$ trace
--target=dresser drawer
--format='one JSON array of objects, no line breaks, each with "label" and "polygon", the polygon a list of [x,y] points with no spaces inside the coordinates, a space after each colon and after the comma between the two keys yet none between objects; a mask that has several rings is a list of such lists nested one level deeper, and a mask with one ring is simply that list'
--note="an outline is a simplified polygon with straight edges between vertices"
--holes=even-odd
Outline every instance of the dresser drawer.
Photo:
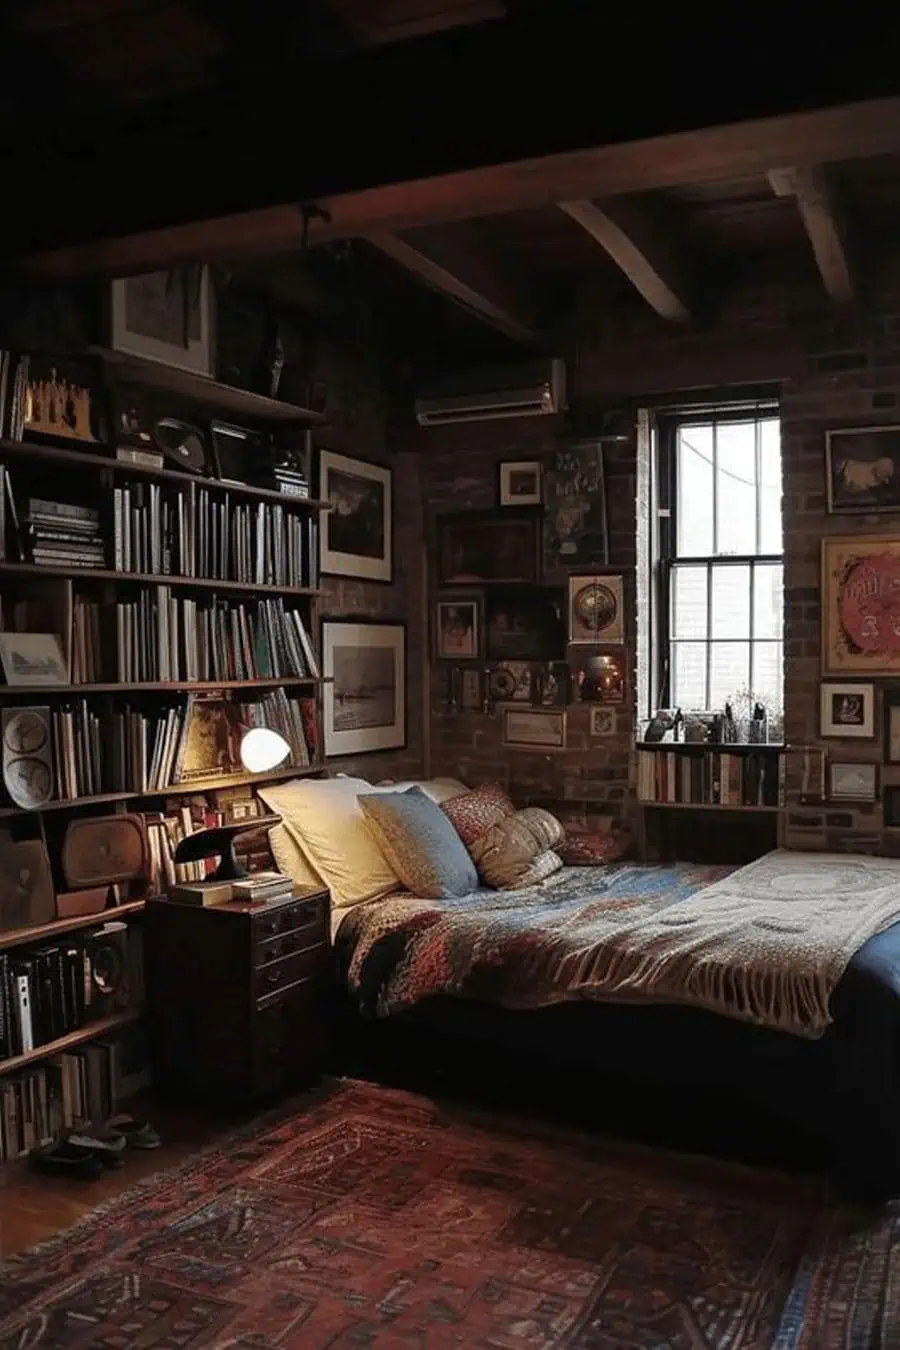
[{"label": "dresser drawer", "polygon": [[[263,912],[253,916],[253,941],[256,965],[263,964],[282,955],[287,951],[308,946],[317,940],[327,940],[329,909],[327,896],[321,895],[282,906],[269,913]],[[277,944],[277,952],[273,956],[271,944]],[[290,943],[290,948],[285,946],[286,941]]]},{"label": "dresser drawer", "polygon": [[278,991],[294,986],[312,976],[318,976],[322,983],[327,983],[331,970],[332,958],[330,946],[320,941],[256,967],[253,975],[254,997],[258,1000]]}]

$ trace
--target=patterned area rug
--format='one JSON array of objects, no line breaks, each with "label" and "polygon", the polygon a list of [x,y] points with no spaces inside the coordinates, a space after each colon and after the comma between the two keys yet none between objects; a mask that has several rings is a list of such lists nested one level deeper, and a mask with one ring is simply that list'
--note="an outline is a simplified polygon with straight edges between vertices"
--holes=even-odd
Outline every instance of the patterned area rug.
[{"label": "patterned area rug", "polygon": [[192,1350],[197,1347],[293,1350],[720,1350],[863,1350],[890,1345],[900,1321],[900,1211],[863,1212],[828,1208],[807,1182],[468,1112],[391,1090],[337,1082],[134,1189],[83,1225],[0,1268],[0,1348],[7,1350],[65,1347],[69,1350]]}]

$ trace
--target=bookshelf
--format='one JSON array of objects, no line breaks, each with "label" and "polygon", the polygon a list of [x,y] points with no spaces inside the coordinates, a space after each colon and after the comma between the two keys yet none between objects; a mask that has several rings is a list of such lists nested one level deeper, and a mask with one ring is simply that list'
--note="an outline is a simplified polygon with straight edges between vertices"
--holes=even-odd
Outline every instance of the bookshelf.
[{"label": "bookshelf", "polygon": [[[210,453],[200,474],[162,463],[134,464],[115,457],[116,445],[23,434],[16,353],[0,391],[0,630],[59,635],[68,670],[67,682],[0,685],[0,709],[48,708],[54,795],[27,808],[15,803],[0,780],[0,847],[39,840],[47,854],[55,893],[73,889],[62,871],[62,846],[69,824],[82,818],[140,812],[146,821],[150,873],[119,888],[120,903],[95,914],[4,928],[0,913],[0,1159],[21,1155],[24,1143],[3,1138],[3,1094],[35,1090],[30,1078],[39,1073],[43,1091],[58,1090],[61,1062],[70,1081],[75,1060],[84,1076],[99,1062],[93,1045],[141,1023],[141,982],[130,985],[136,1005],[108,1016],[62,1001],[50,1020],[48,984],[34,991],[43,1034],[66,1030],[24,1052],[11,985],[76,951],[89,969],[92,933],[111,921],[125,921],[129,963],[140,948],[140,919],[147,897],[163,893],[174,864],[160,857],[184,832],[221,821],[235,792],[248,799],[264,784],[324,774],[321,745],[323,679],[318,666],[318,520],[329,505],[262,471],[267,445],[290,449],[310,474],[312,449],[309,429],[326,421],[320,413],[194,374],[98,348],[111,408],[118,407],[119,386],[127,386],[128,408],[147,389],[156,401],[173,396],[171,414],[209,432],[214,418],[254,434],[237,452],[245,457],[232,479],[209,476]],[[233,709],[236,730],[202,776],[183,771],[196,708],[214,719],[217,708]],[[244,729],[268,724],[287,737],[294,762],[262,774],[243,773],[236,754]]]}]

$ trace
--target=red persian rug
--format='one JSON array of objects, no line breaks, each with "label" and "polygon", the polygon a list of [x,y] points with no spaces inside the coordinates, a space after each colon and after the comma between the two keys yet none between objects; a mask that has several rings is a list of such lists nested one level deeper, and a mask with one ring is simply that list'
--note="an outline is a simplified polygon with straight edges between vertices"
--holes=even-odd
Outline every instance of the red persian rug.
[{"label": "red persian rug", "polygon": [[703,1350],[888,1350],[900,1333],[900,1210],[872,1213],[827,1207],[811,1183],[479,1114],[352,1081],[336,1083],[146,1182],[76,1228],[0,1267],[0,1345],[1,1349],[190,1350],[196,1347],[296,1350]]}]

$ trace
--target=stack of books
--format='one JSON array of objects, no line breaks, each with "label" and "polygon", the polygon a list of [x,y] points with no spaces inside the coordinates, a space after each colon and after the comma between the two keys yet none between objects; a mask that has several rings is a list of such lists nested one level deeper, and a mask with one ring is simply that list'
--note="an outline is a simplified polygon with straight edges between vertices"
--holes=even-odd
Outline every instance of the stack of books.
[{"label": "stack of books", "polygon": [[30,561],[38,565],[61,565],[67,567],[104,568],[105,554],[99,519],[99,512],[96,508],[35,498],[30,498],[26,518],[26,547]]},{"label": "stack of books", "polygon": [[275,871],[262,871],[233,883],[233,899],[254,902],[267,902],[293,896],[293,882],[291,876]]}]

